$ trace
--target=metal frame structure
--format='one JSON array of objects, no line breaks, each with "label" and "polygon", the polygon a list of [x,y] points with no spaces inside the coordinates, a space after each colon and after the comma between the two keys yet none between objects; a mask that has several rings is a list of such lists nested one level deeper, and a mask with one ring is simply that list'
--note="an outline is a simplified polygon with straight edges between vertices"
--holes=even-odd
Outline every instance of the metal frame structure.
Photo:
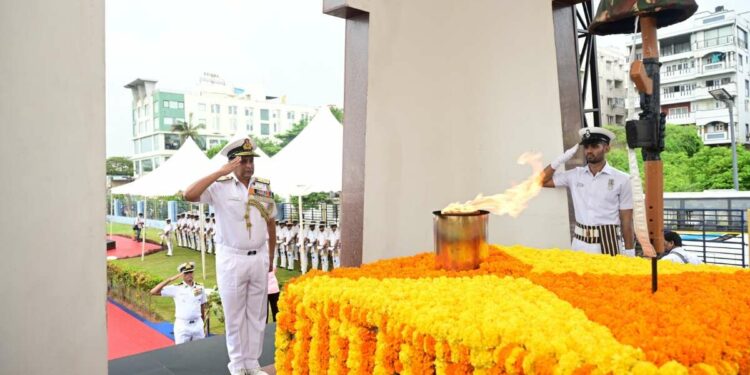
[{"label": "metal frame structure", "polygon": [[[586,0],[574,6],[576,18],[576,31],[578,44],[577,48],[579,72],[582,66],[584,70],[580,89],[581,101],[581,112],[583,115],[583,124],[586,128],[589,126],[586,114],[592,113],[593,119],[593,126],[597,127],[601,127],[601,111],[599,89],[596,41],[594,35],[589,33],[588,29],[593,19],[594,15],[592,0]],[[586,108],[586,103],[587,93],[591,95],[591,108]]]}]

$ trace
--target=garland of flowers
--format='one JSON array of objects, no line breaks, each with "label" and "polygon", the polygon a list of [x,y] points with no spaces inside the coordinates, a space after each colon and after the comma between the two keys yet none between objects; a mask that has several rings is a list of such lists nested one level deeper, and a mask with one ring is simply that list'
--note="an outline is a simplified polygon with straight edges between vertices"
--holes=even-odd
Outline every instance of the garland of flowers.
[{"label": "garland of flowers", "polygon": [[517,246],[502,248],[493,245],[488,258],[477,270],[458,272],[436,270],[432,253],[382,261],[356,268],[342,268],[326,273],[312,271],[287,285],[281,299],[276,336],[276,364],[278,373],[372,373],[376,374],[411,373],[559,373],[563,374],[614,373],[665,373],[726,374],[750,372],[750,305],[750,272],[726,267],[661,263],[660,292],[650,294],[648,261],[643,259],[598,256],[566,251],[538,250]]}]

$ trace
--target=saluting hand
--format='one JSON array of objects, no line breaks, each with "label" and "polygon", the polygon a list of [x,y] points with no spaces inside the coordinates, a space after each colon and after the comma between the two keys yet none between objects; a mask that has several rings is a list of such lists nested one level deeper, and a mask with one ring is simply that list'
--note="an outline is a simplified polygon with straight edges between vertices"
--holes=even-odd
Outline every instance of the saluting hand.
[{"label": "saluting hand", "polygon": [[236,157],[230,161],[226,164],[221,167],[218,171],[222,173],[222,177],[229,174],[235,170],[240,164],[241,159],[240,157]]}]

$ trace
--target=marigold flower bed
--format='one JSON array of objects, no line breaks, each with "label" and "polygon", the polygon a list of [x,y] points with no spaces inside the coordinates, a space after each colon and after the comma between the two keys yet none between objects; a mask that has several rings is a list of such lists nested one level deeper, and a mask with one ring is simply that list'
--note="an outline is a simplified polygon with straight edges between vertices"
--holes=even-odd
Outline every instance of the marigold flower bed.
[{"label": "marigold flower bed", "polygon": [[490,374],[627,374],[750,374],[750,271],[709,265],[694,266],[660,262],[660,290],[655,294],[650,293],[650,260],[592,255],[567,251],[492,246],[489,257],[477,270],[461,272],[435,271],[433,254],[384,260],[357,268],[341,268],[328,273],[312,272],[289,283],[281,297],[276,336],[276,370],[283,374],[357,373],[366,374],[460,374],[467,373]]}]

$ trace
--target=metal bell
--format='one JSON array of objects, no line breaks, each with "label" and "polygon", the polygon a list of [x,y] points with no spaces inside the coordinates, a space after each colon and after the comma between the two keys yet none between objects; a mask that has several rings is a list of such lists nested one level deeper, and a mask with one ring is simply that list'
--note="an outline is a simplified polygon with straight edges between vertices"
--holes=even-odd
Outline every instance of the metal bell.
[{"label": "metal bell", "polygon": [[660,28],[684,21],[694,14],[699,7],[694,0],[601,0],[595,17],[589,28],[589,32],[596,35],[629,34],[634,32],[635,16],[652,16],[657,19],[656,26]]}]

